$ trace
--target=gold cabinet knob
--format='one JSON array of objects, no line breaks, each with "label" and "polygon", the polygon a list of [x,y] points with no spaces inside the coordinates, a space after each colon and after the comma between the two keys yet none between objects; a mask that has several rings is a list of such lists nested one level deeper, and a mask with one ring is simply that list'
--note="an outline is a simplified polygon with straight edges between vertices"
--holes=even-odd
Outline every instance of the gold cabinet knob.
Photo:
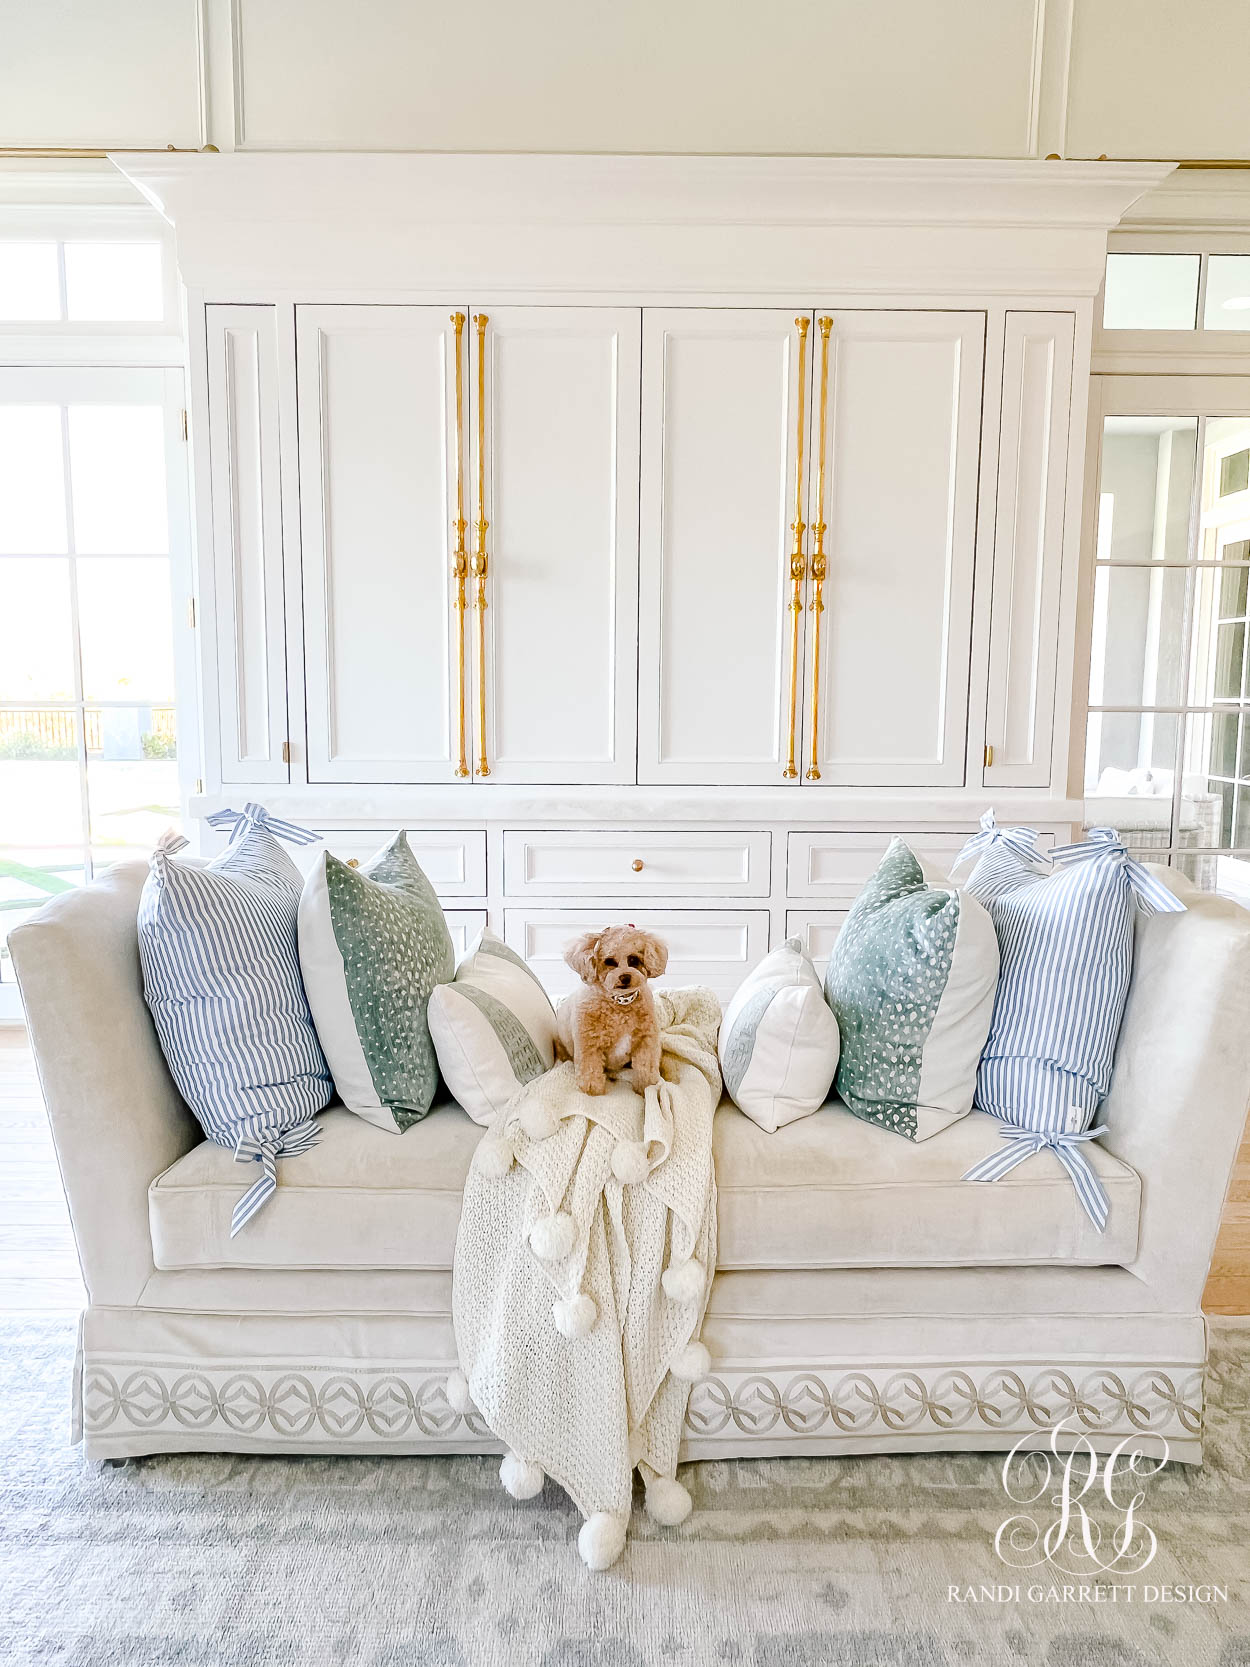
[{"label": "gold cabinet knob", "polygon": [[358,868],[360,865],[360,859],[356,858],[348,859],[347,866],[354,869]]},{"label": "gold cabinet knob", "polygon": [[644,861],[640,858],[635,858],[632,862],[631,867],[634,872],[641,872],[644,867]]}]

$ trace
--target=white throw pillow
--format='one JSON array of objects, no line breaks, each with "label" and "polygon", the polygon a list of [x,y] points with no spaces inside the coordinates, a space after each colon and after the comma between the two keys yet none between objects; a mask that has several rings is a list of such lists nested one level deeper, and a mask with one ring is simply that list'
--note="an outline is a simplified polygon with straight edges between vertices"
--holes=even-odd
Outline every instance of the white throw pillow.
[{"label": "white throw pillow", "polygon": [[553,1006],[540,982],[522,958],[487,928],[457,969],[454,980],[435,987],[429,1000],[428,1019],[442,1075],[457,1102],[476,1123],[489,1125],[523,1085],[553,1066],[556,1023]]},{"label": "white throw pillow", "polygon": [[796,936],[766,956],[736,991],[722,1019],[718,1050],[726,1089],[740,1110],[768,1132],[817,1111],[828,1098],[838,1064],[840,1044],[838,1024],[825,999],[822,984]]}]

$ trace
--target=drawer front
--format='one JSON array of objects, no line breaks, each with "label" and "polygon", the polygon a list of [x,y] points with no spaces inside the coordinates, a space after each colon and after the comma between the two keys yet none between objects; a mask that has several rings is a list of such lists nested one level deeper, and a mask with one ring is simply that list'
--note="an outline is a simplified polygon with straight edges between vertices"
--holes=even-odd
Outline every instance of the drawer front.
[{"label": "drawer front", "polygon": [[[889,831],[871,831],[845,834],[791,832],[788,837],[787,860],[787,893],[794,898],[810,897],[850,905],[874,871],[895,835]],[[962,832],[917,832],[903,835],[916,854],[946,875],[969,835]]]},{"label": "drawer front", "polygon": [[768,948],[769,914],[764,910],[681,910],[590,907],[581,909],[505,909],[505,941],[523,956],[553,996],[567,994],[579,980],[563,960],[566,945],[583,932],[631,922],[658,935],[669,946],[669,964],[659,986],[699,984],[710,986],[724,1001],[731,995],[751,967],[763,957]]},{"label": "drawer front", "polygon": [[487,924],[487,912],[483,910],[469,910],[447,909],[444,914],[453,944],[457,965],[465,957],[470,946]]},{"label": "drawer front", "polygon": [[789,910],[786,916],[786,937],[798,937],[805,952],[813,962],[817,974],[823,979],[832,947],[847,917],[847,910]]},{"label": "drawer front", "polygon": [[768,832],[601,831],[509,831],[504,834],[505,892],[517,896],[662,896],[667,894],[766,897],[770,891],[771,838]]},{"label": "drawer front", "polygon": [[[409,829],[408,834],[409,845],[440,898],[485,896],[486,891],[486,836],[483,830],[431,830]],[[362,830],[332,829],[318,831],[328,850],[344,861],[365,865],[393,836],[393,830]],[[312,866],[321,847],[291,848],[292,855],[305,872]]]}]

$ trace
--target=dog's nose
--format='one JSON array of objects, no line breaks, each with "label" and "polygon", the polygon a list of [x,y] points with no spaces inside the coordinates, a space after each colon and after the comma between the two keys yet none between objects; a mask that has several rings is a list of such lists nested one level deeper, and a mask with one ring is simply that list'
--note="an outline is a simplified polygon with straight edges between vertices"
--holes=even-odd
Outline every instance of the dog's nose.
[{"label": "dog's nose", "polygon": [[623,972],[619,981],[621,986],[626,988],[630,986],[632,982],[632,974],[628,972]]}]

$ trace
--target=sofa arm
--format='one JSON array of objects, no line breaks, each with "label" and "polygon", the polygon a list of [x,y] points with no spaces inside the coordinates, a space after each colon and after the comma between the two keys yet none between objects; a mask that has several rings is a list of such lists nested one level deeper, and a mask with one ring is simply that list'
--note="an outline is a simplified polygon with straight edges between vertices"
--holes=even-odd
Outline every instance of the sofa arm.
[{"label": "sofa arm", "polygon": [[18,978],[89,1300],[94,1304],[133,1304],[153,1270],[147,1201],[149,1183],[203,1137],[168,1073],[143,995],[136,929],[137,910],[147,865],[135,863],[114,867],[89,887],[62,894],[10,934],[9,945]]},{"label": "sofa arm", "polygon": [[1103,1144],[1138,1171],[1143,1183],[1139,1247],[1132,1269],[1170,1310],[1193,1310],[1199,1307],[1250,1102],[1250,912],[1232,901],[1201,892],[1170,870],[1154,870],[1187,905],[1187,913],[1137,919],[1133,979],[1117,1050],[1112,1086],[1099,1118],[1109,1126]]}]

